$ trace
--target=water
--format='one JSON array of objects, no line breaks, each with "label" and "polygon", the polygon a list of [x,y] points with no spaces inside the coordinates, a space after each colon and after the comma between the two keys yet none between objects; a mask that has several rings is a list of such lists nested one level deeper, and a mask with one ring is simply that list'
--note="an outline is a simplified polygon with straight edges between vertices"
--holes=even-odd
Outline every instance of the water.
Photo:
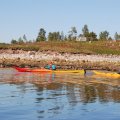
[{"label": "water", "polygon": [[120,120],[120,81],[119,79],[108,78],[94,75],[92,71],[88,71],[86,76],[79,74],[50,74],[28,73],[22,73],[18,72],[13,69],[0,69],[0,120]]}]

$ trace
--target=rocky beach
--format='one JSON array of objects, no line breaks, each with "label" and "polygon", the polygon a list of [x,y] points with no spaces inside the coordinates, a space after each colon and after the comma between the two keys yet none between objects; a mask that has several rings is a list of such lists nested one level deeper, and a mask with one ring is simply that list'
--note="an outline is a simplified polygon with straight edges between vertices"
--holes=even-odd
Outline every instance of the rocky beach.
[{"label": "rocky beach", "polygon": [[20,66],[22,67],[26,66],[33,67],[42,67],[48,63],[50,61],[51,61],[55,64],[56,64],[58,69],[95,69],[115,71],[119,71],[120,69],[120,56],[118,55],[92,55],[82,54],[64,53],[60,53],[52,51],[32,51],[14,50],[9,49],[5,50],[0,50],[0,63],[1,67],[11,67],[14,65]]}]

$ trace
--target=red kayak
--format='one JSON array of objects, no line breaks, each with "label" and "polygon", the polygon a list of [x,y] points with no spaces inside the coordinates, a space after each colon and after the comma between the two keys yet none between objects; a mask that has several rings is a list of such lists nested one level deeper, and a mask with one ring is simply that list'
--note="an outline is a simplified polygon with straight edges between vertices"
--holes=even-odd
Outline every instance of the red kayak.
[{"label": "red kayak", "polygon": [[12,67],[15,68],[17,71],[22,72],[33,72],[46,73],[77,73],[84,74],[84,70],[50,70],[42,68],[35,69],[34,67],[34,69],[28,68]]},{"label": "red kayak", "polygon": [[52,72],[52,70],[50,70],[42,68],[38,69],[34,69],[26,68],[14,67],[17,71],[22,72]]}]

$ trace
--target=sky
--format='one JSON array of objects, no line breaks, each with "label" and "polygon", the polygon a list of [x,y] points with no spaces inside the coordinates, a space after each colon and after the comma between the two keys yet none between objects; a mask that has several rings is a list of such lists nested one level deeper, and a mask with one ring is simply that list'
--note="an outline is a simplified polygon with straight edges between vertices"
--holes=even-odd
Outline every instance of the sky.
[{"label": "sky", "polygon": [[85,24],[87,24],[90,32],[91,31],[95,32],[98,36],[101,31],[107,30],[110,34],[113,37],[115,33],[116,32],[120,33],[120,0],[0,0],[0,43],[10,43],[12,39],[16,39],[17,40],[25,34],[28,40],[32,40],[36,38],[40,29],[40,28],[44,28],[48,34],[49,32],[62,31],[67,35],[69,30],[73,27],[75,26],[78,32],[78,35],[82,33],[82,29]]}]

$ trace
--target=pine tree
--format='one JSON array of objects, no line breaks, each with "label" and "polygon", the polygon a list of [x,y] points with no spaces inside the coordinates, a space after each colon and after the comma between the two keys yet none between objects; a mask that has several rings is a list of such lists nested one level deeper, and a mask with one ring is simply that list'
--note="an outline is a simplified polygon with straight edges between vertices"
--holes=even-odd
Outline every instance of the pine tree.
[{"label": "pine tree", "polygon": [[36,42],[45,41],[46,39],[46,35],[45,37],[46,31],[42,28],[41,28],[38,34],[38,36],[36,40]]}]

